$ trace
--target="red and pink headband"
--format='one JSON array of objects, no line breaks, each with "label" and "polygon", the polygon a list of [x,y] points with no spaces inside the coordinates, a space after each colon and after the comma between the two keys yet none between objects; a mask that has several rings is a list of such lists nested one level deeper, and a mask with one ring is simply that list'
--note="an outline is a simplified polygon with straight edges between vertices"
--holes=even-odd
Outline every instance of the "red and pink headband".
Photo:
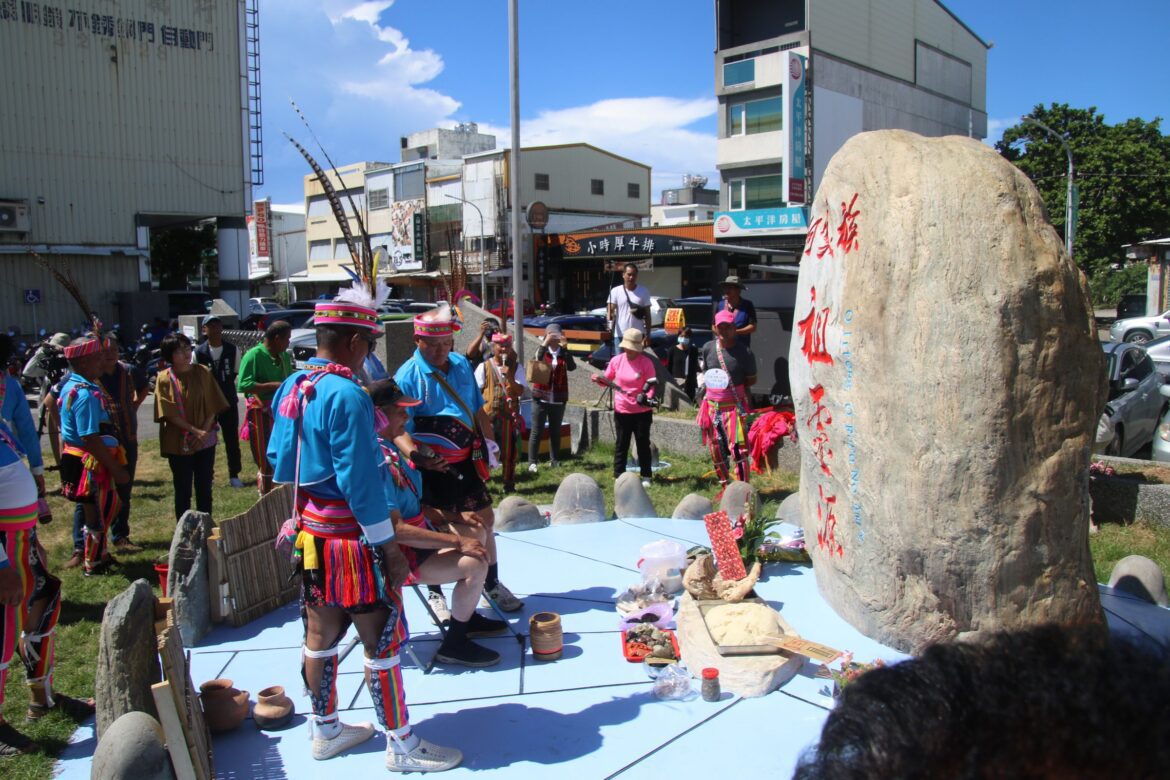
[{"label": "red and pink headband", "polygon": [[414,335],[424,337],[438,337],[452,335],[461,330],[461,325],[453,319],[449,320],[439,321],[428,319],[423,319],[424,315],[420,314],[414,318]]},{"label": "red and pink headband", "polygon": [[96,338],[91,338],[81,343],[64,347],[64,355],[67,360],[72,360],[86,356],[99,353],[105,348],[106,344],[104,340]]}]

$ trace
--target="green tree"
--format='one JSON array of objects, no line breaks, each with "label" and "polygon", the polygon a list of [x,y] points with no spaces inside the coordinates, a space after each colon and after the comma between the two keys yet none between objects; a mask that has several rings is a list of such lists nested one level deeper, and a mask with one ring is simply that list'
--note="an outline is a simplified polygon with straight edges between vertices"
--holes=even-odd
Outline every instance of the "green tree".
[{"label": "green tree", "polygon": [[202,269],[210,282],[214,278],[218,268],[213,252],[216,247],[216,229],[213,221],[200,224],[151,229],[151,254],[150,263],[153,275],[158,277],[160,289],[178,290],[186,289],[188,278],[199,277]]},{"label": "green tree", "polygon": [[[1124,262],[1123,245],[1170,234],[1170,138],[1162,133],[1159,117],[1150,122],[1135,118],[1110,126],[1094,107],[1086,109],[1070,108],[1066,103],[1036,106],[1030,115],[1063,136],[1071,149],[1079,193],[1079,208],[1074,240],[1073,257],[1088,276],[1096,305],[1115,305],[1121,294],[1145,291],[1145,272],[1131,270],[1118,274],[1114,266]],[[1060,143],[1041,129],[1024,121],[1007,129],[995,149],[1029,176],[1041,193],[1053,226],[1064,235],[1067,182],[1067,157]]]}]

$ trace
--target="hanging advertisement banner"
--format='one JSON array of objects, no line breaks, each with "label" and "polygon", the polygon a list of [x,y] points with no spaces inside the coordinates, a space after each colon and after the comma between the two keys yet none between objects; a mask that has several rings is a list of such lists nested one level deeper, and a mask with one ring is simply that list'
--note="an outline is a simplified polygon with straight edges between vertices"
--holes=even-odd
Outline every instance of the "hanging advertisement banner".
[{"label": "hanging advertisement banner", "polygon": [[249,240],[249,268],[250,276],[254,277],[260,274],[268,273],[272,271],[271,256],[271,203],[269,199],[253,201],[253,213],[246,218]]},{"label": "hanging advertisement banner", "polygon": [[786,131],[783,135],[784,155],[784,199],[791,206],[807,204],[805,188],[806,174],[806,84],[807,58],[793,50],[785,51],[786,85],[784,91],[784,107]]}]

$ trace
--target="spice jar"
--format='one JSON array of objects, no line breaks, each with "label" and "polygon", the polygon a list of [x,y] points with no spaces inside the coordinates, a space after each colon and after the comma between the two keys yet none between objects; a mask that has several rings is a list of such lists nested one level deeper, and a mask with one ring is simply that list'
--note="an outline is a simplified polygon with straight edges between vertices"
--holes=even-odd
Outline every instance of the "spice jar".
[{"label": "spice jar", "polygon": [[713,702],[718,701],[721,696],[721,689],[719,679],[719,670],[716,668],[709,667],[702,670],[701,694],[704,701]]}]

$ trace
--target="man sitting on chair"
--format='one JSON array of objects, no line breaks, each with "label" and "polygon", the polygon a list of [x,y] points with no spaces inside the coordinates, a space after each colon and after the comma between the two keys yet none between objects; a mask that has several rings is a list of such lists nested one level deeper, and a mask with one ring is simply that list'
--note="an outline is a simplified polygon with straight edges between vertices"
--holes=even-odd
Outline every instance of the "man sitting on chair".
[{"label": "man sitting on chair", "polygon": [[408,417],[407,408],[418,405],[421,401],[404,395],[392,379],[374,382],[368,389],[375,408],[375,419],[387,470],[386,493],[395,527],[395,537],[409,564],[411,573],[406,584],[438,585],[455,582],[450,610],[452,617],[443,641],[434,657],[437,662],[475,667],[492,666],[500,662],[500,653],[470,641],[470,637],[498,635],[507,632],[507,623],[482,616],[475,609],[487,572],[486,532],[483,528],[464,525],[434,526],[424,518],[421,505],[422,477],[418,467],[401,454],[393,440],[403,434]]}]

